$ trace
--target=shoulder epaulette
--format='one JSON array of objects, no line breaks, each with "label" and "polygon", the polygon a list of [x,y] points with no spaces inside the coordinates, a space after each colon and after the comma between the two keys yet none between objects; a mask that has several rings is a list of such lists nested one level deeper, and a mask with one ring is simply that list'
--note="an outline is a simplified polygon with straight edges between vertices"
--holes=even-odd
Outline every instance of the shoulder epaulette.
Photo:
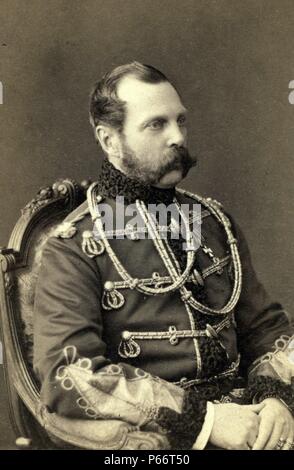
[{"label": "shoulder epaulette", "polygon": [[[82,235],[82,250],[88,257],[93,258],[100,255],[104,252],[105,248],[103,243],[101,240],[94,236],[93,230],[85,230]],[[100,217],[98,209],[98,204],[104,199],[98,193],[99,186],[97,182],[93,182],[87,191],[88,214],[90,213],[93,223]]]},{"label": "shoulder epaulette", "polygon": [[101,202],[103,198],[99,194],[98,189],[99,191],[99,186],[97,182],[93,182],[90,186],[87,191],[87,196],[88,208],[92,218],[93,222],[95,222],[98,213],[97,210],[97,205]]},{"label": "shoulder epaulette", "polygon": [[79,221],[83,220],[86,215],[89,214],[89,208],[81,209],[85,205],[83,204],[80,206],[67,216],[66,219],[57,226],[52,235],[54,237],[62,238],[66,239],[67,238],[71,238],[77,233],[77,229],[76,225]]},{"label": "shoulder epaulette", "polygon": [[195,193],[190,192],[181,188],[177,188],[177,191],[184,195],[193,199],[204,206],[208,211],[218,219],[221,223],[226,224],[227,227],[231,227],[231,222],[229,218],[225,212],[223,208],[223,206],[218,200],[208,197],[203,197]]},{"label": "shoulder epaulette", "polygon": [[177,188],[177,191],[182,194],[186,196],[191,198],[191,199],[195,200],[199,203],[201,203],[206,206],[211,206],[216,208],[221,209],[223,208],[222,204],[217,200],[209,197],[203,197],[195,193],[193,193],[184,189],[180,188]]}]

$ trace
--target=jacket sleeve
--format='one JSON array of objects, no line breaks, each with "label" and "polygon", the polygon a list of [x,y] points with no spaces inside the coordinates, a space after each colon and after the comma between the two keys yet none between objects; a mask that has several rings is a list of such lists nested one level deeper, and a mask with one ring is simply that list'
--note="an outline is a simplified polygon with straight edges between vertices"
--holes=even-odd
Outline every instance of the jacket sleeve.
[{"label": "jacket sleeve", "polygon": [[293,329],[289,316],[285,311],[280,303],[273,302],[258,279],[252,265],[250,253],[245,239],[239,227],[234,223],[236,238],[237,238],[242,267],[243,279],[241,296],[236,308],[236,318],[238,338],[238,344],[241,355],[241,363],[244,375],[248,377],[248,386],[246,394],[248,401],[260,401],[265,398],[272,396],[280,398],[294,413],[294,344]]},{"label": "jacket sleeve", "polygon": [[69,418],[102,419],[118,419],[142,428],[150,426],[166,434],[172,448],[191,448],[202,428],[207,408],[207,401],[199,398],[195,392],[188,392],[175,385],[125,363],[113,364],[105,356],[106,346],[103,340],[103,325],[100,307],[101,303],[101,283],[98,266],[95,261],[84,254],[75,239],[62,239],[53,236],[45,245],[36,291],[34,309],[35,317],[34,354],[34,369],[41,383],[41,399],[50,411]]}]

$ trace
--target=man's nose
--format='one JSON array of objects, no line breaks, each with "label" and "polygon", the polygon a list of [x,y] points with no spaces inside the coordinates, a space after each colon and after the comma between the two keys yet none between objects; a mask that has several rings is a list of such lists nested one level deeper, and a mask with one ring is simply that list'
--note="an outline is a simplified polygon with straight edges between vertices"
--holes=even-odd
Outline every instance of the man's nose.
[{"label": "man's nose", "polygon": [[171,146],[175,145],[180,146],[181,146],[185,143],[186,137],[186,128],[178,125],[178,123],[171,125],[169,129],[168,140],[168,145]]}]

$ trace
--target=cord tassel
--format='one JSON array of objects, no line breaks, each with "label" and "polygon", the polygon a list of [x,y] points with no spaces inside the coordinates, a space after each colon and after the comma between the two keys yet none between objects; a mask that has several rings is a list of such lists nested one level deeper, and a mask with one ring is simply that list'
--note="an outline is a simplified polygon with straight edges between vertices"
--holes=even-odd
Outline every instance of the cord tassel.
[{"label": "cord tassel", "polygon": [[123,306],[125,302],[125,298],[124,297],[118,290],[114,289],[105,289],[103,293],[102,300],[102,307],[106,310],[118,309],[122,307]]},{"label": "cord tassel", "polygon": [[92,232],[87,230],[83,232],[83,234],[82,249],[85,254],[91,258],[100,255],[104,252],[105,248],[103,242],[100,240],[95,239]]},{"label": "cord tassel", "polygon": [[124,331],[122,334],[122,339],[119,346],[118,351],[119,355],[123,358],[125,359],[138,357],[141,351],[141,349],[138,343],[133,339],[131,335],[128,331]]}]

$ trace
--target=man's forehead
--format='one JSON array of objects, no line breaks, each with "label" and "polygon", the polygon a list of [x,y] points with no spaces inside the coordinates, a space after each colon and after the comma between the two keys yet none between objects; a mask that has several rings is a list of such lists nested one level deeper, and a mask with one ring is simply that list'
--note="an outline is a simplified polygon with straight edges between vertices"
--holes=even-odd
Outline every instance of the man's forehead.
[{"label": "man's forehead", "polygon": [[181,102],[180,98],[174,87],[169,82],[147,83],[139,80],[133,76],[125,76],[118,85],[117,94],[119,99],[127,103],[127,107],[129,111],[139,112],[147,111],[151,113],[154,111],[159,112],[166,112],[170,109],[172,109],[176,112],[184,112],[185,108]]}]

